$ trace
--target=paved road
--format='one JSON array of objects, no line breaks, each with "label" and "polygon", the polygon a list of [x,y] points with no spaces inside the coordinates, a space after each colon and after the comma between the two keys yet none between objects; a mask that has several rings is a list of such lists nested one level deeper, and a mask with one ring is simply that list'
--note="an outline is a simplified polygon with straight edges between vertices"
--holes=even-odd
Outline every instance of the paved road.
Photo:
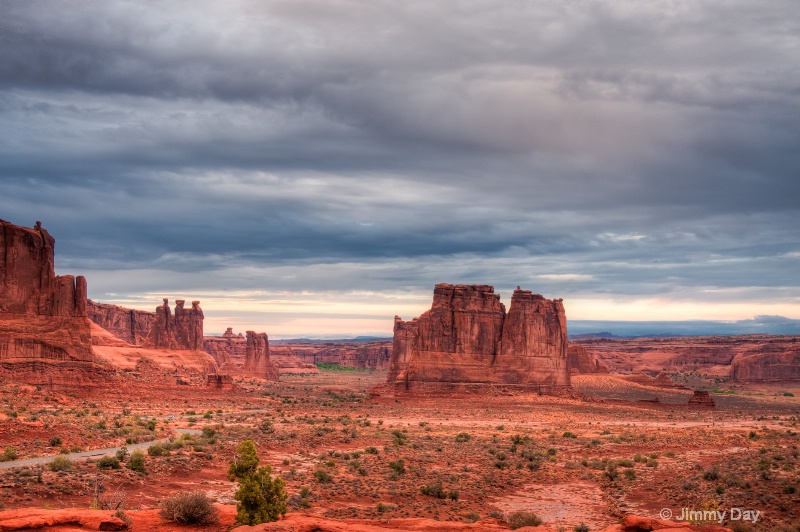
[{"label": "paved road", "polygon": [[[123,447],[119,447],[100,449],[62,455],[60,454],[44,457],[3,462],[0,462],[0,469],[4,469],[37,465],[49,463],[54,460],[57,456],[65,456],[71,460],[78,460],[97,457],[117,455],[115,453]],[[164,443],[170,441],[167,439],[163,439],[142,443],[125,445],[129,452],[138,449],[145,449],[157,443]],[[177,432],[196,435],[202,432],[196,429],[188,429],[176,428]]]}]

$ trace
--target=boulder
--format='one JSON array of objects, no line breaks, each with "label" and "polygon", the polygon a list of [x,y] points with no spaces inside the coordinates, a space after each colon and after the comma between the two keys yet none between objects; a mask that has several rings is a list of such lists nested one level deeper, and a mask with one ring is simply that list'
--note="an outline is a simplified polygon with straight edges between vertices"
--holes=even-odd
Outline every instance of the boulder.
[{"label": "boulder", "polygon": [[392,357],[387,378],[389,382],[407,390],[421,387],[430,389],[455,385],[485,384],[522,387],[550,392],[570,388],[570,375],[567,360],[567,334],[565,313],[561,300],[549,300],[518,287],[514,292],[508,314],[492,286],[438,284],[435,288],[431,309],[409,323],[396,318]]}]

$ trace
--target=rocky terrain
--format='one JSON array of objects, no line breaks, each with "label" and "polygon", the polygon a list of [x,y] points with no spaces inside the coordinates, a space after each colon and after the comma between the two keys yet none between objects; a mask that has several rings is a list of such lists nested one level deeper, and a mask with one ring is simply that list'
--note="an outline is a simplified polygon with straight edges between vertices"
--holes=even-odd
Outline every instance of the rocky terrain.
[{"label": "rocky terrain", "polygon": [[362,342],[341,341],[315,343],[293,342],[280,344],[290,349],[298,358],[309,364],[331,364],[360,369],[387,369],[390,360],[392,349],[392,343],[388,341]]},{"label": "rocky terrain", "polygon": [[553,391],[569,387],[570,375],[567,358],[567,341],[566,318],[561,300],[549,300],[518,287],[513,293],[508,313],[492,286],[438,284],[435,288],[431,309],[408,323],[396,317],[392,357],[389,369],[388,381],[406,390],[425,388],[429,389],[463,385],[483,384],[521,386],[539,390]]},{"label": "rocky terrain", "polygon": [[[796,510],[800,505],[800,383],[797,377],[796,338],[763,336],[665,339],[585,339],[568,346],[563,304],[517,288],[507,311],[490,285],[437,285],[431,310],[412,321],[396,320],[394,342],[287,344],[271,347],[266,333],[228,331],[222,337],[204,337],[201,305],[177,300],[173,311],[167,299],[151,313],[87,301],[85,279],[54,274],[53,239],[40,225],[28,230],[3,222],[0,328],[0,530],[186,530],[161,518],[158,507],[172,494],[198,489],[216,505],[220,520],[204,530],[228,530],[235,524],[235,485],[226,474],[239,442],[254,440],[260,460],[287,483],[288,513],[281,521],[251,528],[255,530],[422,530],[507,530],[526,520],[540,531],[788,532],[800,528]],[[683,509],[714,511],[714,518],[677,519]],[[744,521],[734,508],[759,518]],[[667,509],[675,517],[659,521]],[[570,394],[545,394],[567,388]]]}]

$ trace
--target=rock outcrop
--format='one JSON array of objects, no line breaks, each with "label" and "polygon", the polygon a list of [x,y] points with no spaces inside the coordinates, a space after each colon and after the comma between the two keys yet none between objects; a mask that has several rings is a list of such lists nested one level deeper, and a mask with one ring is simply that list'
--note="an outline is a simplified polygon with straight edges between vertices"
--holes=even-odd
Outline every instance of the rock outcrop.
[{"label": "rock outcrop", "polygon": [[513,386],[552,392],[570,387],[570,376],[567,358],[567,333],[565,312],[561,300],[549,300],[528,290],[515,289],[507,314],[492,286],[439,284],[435,286],[432,308],[411,322],[395,319],[395,338],[387,381],[403,389],[451,387],[455,385],[482,384]]},{"label": "rock outcrop", "polygon": [[244,366],[244,371],[254,376],[270,380],[278,380],[279,374],[277,367],[271,362],[269,354],[269,341],[266,333],[256,333],[253,331],[246,331],[246,354]]},{"label": "rock outcrop", "polygon": [[768,345],[762,346],[762,352],[737,356],[732,363],[730,373],[730,379],[734,382],[763,382],[800,381],[800,342],[796,342],[793,346],[782,346],[777,350],[768,349]]},{"label": "rock outcrop", "polygon": [[87,312],[89,319],[121,340],[131,345],[142,346],[150,333],[156,318],[156,313],[126,308],[120,306],[100,303],[88,299],[87,306]]},{"label": "rock outcrop", "polygon": [[587,350],[583,345],[571,344],[568,347],[568,362],[571,374],[605,374],[609,373],[608,368],[601,362],[596,354]]},{"label": "rock outcrop", "polygon": [[713,399],[710,395],[708,391],[695,390],[692,397],[688,400],[688,405],[692,406],[715,407],[715,403]]},{"label": "rock outcrop", "polygon": [[192,301],[191,309],[184,308],[185,300],[176,300],[175,313],[173,317],[168,299],[164,297],[162,305],[156,308],[155,318],[150,331],[144,342],[144,346],[159,349],[166,349],[203,350],[203,324],[204,316],[198,301]]},{"label": "rock outcrop", "polygon": [[283,345],[290,348],[294,354],[306,363],[314,365],[322,363],[336,364],[342,366],[363,369],[386,369],[390,361],[392,348],[391,342],[385,341],[358,342],[354,341],[333,341],[321,343],[311,343],[295,342]]},{"label": "rock outcrop", "polygon": [[[318,373],[316,366],[305,362],[296,356],[292,349],[286,346],[270,346],[267,340],[263,342],[254,338],[252,348],[248,356],[248,338],[240,333],[235,334],[230,326],[222,336],[204,336],[204,346],[206,351],[212,355],[220,366],[226,371],[231,371],[235,373],[245,373],[262,376],[261,370],[257,370],[254,374],[251,365],[258,365],[254,360],[263,349],[256,344],[266,345],[271,365],[277,369],[278,374],[289,373]],[[261,336],[251,331],[254,337]],[[266,334],[261,334],[266,339]]]},{"label": "rock outcrop", "polygon": [[0,371],[12,375],[15,380],[32,384],[68,386],[77,385],[90,385],[97,379],[103,378],[106,372],[96,364],[92,351],[90,323],[87,317],[87,285],[84,276],[56,276],[54,269],[54,238],[37,222],[33,229],[21,227],[0,219]]}]

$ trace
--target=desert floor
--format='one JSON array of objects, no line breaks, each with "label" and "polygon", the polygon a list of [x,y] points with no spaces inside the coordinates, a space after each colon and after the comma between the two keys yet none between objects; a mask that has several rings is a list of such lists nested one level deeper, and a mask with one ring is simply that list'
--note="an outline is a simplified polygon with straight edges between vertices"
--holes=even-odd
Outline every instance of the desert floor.
[{"label": "desert floor", "polygon": [[[66,392],[0,382],[0,453],[6,462],[107,448],[164,440],[162,457],[147,453],[144,475],[126,468],[101,470],[98,458],[70,459],[62,471],[45,464],[0,468],[0,508],[110,507],[121,504],[128,511],[154,509],[165,496],[183,490],[201,489],[218,503],[233,504],[234,485],[225,475],[239,441],[253,439],[263,463],[287,481],[290,511],[343,519],[420,517],[467,522],[520,510],[534,510],[551,528],[570,530],[581,522],[595,530],[618,521],[625,512],[655,517],[665,508],[679,516],[681,509],[746,509],[760,512],[758,523],[728,522],[736,530],[789,530],[800,525],[800,471],[798,425],[800,418],[800,384],[741,386],[712,393],[717,408],[691,408],[686,405],[691,391],[645,387],[612,375],[573,377],[573,385],[585,398],[566,398],[526,393],[448,397],[411,397],[374,387],[385,381],[385,372],[327,370],[315,375],[283,375],[280,382],[241,380],[235,390],[212,390],[201,387],[86,389]],[[658,397],[660,403],[642,402]]]}]

